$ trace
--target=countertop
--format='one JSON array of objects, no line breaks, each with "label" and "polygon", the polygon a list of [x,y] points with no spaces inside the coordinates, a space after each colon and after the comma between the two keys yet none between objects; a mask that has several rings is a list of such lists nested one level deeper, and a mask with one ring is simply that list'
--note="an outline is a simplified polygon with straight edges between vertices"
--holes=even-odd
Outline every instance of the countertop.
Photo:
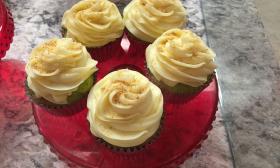
[{"label": "countertop", "polygon": [[240,0],[236,1],[228,0],[202,0],[202,3],[207,31],[206,31],[210,46],[216,51],[217,55],[216,61],[219,66],[218,72],[220,85],[222,93],[222,109],[223,118],[229,134],[231,147],[235,166],[242,168],[276,168],[280,167],[280,103],[280,71],[277,59],[275,57],[271,45],[266,36],[263,25],[259,18],[258,13],[253,0]]},{"label": "countertop", "polygon": [[[265,36],[262,25],[257,16],[257,12],[251,0],[236,1],[226,0],[221,1],[213,0],[189,0],[183,2],[188,11],[190,23],[188,27],[204,38],[217,53],[218,75],[221,88],[221,100],[213,126],[208,138],[203,143],[201,148],[190,158],[180,167],[207,168],[256,167],[276,167],[280,165],[279,128],[279,92],[279,68],[271,51],[271,47]],[[50,151],[49,147],[44,143],[43,138],[38,132],[32,113],[31,107],[27,105],[21,109],[14,109],[6,104],[5,109],[1,109],[0,114],[0,167],[18,167],[23,168],[38,167],[42,168],[57,167],[69,167]],[[6,0],[7,4],[10,8],[15,22],[15,34],[14,41],[4,60],[16,59],[25,62],[32,48],[44,40],[54,37],[60,37],[60,24],[62,16],[65,10],[72,6],[78,0]],[[118,1],[118,5],[126,1]]]}]

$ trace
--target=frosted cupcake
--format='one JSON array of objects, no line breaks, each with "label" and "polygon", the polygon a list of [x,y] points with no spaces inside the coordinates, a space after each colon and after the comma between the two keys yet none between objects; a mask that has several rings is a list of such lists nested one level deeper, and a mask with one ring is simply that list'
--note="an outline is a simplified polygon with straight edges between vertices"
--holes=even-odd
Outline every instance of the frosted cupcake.
[{"label": "frosted cupcake", "polygon": [[142,148],[146,144],[157,134],[160,127],[161,120],[163,113],[163,97],[160,89],[148,80],[148,79],[138,72],[126,69],[122,69],[117,71],[112,72],[99,81],[91,90],[88,97],[87,106],[89,110],[87,118],[90,124],[90,130],[93,135],[101,139],[110,147],[114,149],[126,151],[134,151]]},{"label": "frosted cupcake", "polygon": [[123,13],[124,17],[124,22],[127,30],[127,34],[132,46],[136,51],[140,49],[145,49],[146,46],[152,42],[166,31],[173,28],[185,28],[187,21],[187,13],[182,4],[180,0],[132,0],[125,8]]},{"label": "frosted cupcake", "polygon": [[33,49],[29,57],[26,67],[27,78],[26,83],[26,87],[27,93],[33,102],[41,106],[46,108],[50,111],[78,111],[85,107],[85,103],[81,104],[81,100],[87,95],[94,82],[94,74],[97,70],[96,66],[98,61],[93,60],[90,55],[82,44],[75,42],[69,38],[63,38],[61,39],[50,39],[39,45]]},{"label": "frosted cupcake", "polygon": [[158,38],[155,42],[148,47],[146,51],[146,57],[147,67],[149,71],[151,79],[160,87],[166,90],[170,91],[174,93],[194,93],[201,90],[211,82],[213,77],[216,66],[214,62],[215,53],[205,44],[201,38],[194,33],[189,30],[171,29]]},{"label": "frosted cupcake", "polygon": [[82,0],[74,5],[71,9],[67,10],[64,14],[62,21],[63,36],[66,37],[72,38],[86,46],[89,49],[94,49],[97,58],[101,57],[109,53],[105,52],[111,50],[121,49],[120,45],[123,33],[124,27],[122,17],[118,9],[115,4],[107,0]]}]

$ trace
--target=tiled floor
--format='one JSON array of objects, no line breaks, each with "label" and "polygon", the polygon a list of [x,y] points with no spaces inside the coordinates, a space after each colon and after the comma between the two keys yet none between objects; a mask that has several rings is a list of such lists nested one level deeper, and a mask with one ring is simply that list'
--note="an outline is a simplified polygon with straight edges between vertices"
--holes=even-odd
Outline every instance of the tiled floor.
[{"label": "tiled floor", "polygon": [[262,20],[269,39],[275,52],[275,56],[278,57],[279,63],[280,61],[280,0],[255,0],[255,2],[259,12],[259,14]]}]

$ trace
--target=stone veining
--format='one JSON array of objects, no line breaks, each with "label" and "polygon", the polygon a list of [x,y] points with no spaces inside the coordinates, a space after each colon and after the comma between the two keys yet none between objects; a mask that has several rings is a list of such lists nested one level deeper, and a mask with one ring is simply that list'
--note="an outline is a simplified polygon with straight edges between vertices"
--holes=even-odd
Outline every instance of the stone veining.
[{"label": "stone veining", "polygon": [[279,123],[280,119],[279,103],[280,91],[280,71],[278,62],[275,58],[270,44],[265,35],[263,27],[253,0],[242,0],[238,1],[226,0],[203,0],[202,2],[204,11],[208,38],[211,46],[217,53],[217,62],[219,66],[218,73],[223,96],[223,112],[225,121],[228,126],[231,137],[232,150],[234,155],[236,167],[249,168],[278,168],[280,164],[280,127]]}]

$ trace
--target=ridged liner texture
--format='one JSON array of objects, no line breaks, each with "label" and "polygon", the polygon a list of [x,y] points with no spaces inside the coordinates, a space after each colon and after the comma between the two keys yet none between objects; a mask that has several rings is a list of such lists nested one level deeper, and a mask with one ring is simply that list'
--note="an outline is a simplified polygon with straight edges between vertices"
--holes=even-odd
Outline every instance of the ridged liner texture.
[{"label": "ridged liner texture", "polygon": [[108,143],[102,139],[101,138],[97,138],[97,141],[102,144],[106,146],[108,148],[114,151],[115,152],[127,153],[131,153],[140,151],[144,150],[147,146],[151,145],[160,135],[164,122],[165,117],[165,113],[163,111],[163,114],[161,118],[160,125],[158,129],[155,133],[154,135],[153,135],[149,138],[142,144],[137,146],[131,147],[127,147],[125,148],[112,145]]},{"label": "ridged liner texture", "polygon": [[[82,98],[80,100],[70,103],[72,104],[67,104],[63,105],[57,104],[52,103],[42,98],[35,98],[34,93],[28,86],[27,81],[26,79],[25,82],[25,90],[26,94],[32,102],[46,109],[47,109],[47,111],[56,115],[71,115],[86,108],[87,98],[88,92],[84,94]],[[95,78],[96,80],[95,73],[92,77],[94,82],[93,85],[95,84]]]}]

